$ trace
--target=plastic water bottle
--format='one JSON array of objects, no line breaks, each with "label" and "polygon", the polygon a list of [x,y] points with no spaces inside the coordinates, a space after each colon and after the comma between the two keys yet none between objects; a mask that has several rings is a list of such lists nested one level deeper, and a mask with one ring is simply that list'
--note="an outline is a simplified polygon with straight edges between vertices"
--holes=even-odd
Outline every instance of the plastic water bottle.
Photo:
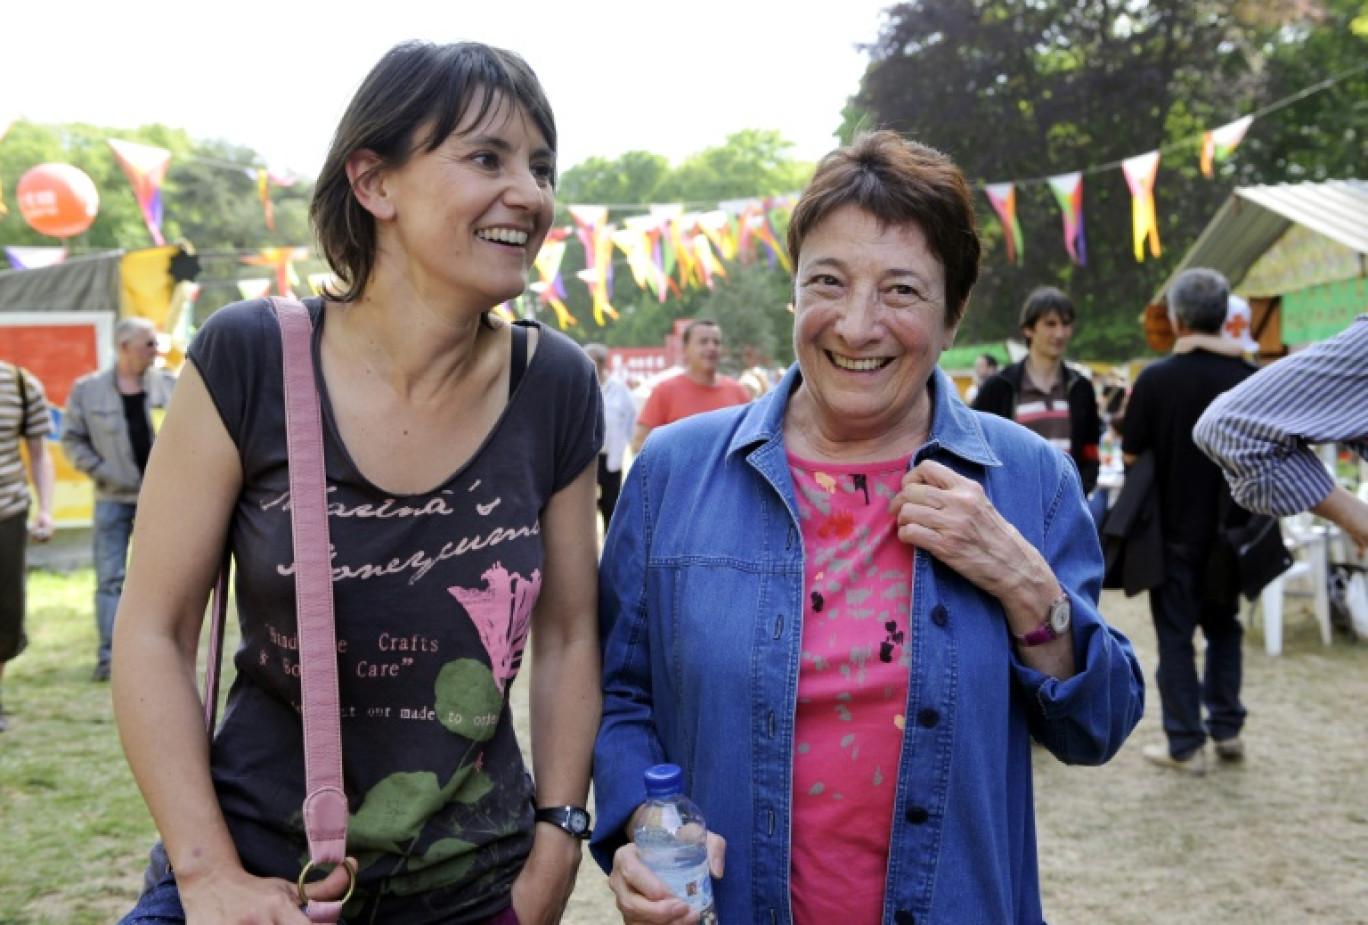
[{"label": "plastic water bottle", "polygon": [[661,764],[648,769],[644,775],[647,801],[634,828],[633,839],[642,860],[673,893],[701,913],[701,925],[717,925],[718,920],[715,909],[707,855],[707,831],[705,821],[697,806],[683,793],[681,768],[673,764]]}]

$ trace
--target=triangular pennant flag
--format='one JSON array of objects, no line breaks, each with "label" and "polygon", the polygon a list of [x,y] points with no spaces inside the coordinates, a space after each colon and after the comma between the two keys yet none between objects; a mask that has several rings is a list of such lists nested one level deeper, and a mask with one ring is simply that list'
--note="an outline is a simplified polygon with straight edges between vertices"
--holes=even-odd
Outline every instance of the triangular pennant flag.
[{"label": "triangular pennant flag", "polygon": [[333,273],[327,271],[308,274],[306,279],[311,291],[312,295],[317,296],[321,295],[326,287],[332,288],[337,281]]},{"label": "triangular pennant flag", "polygon": [[563,330],[578,323],[576,318],[572,316],[564,302],[566,294],[560,272],[560,267],[567,247],[565,238],[569,232],[565,229],[551,229],[533,264],[541,279],[528,287],[538,296],[539,301],[549,304],[555,313],[559,327]]},{"label": "triangular pennant flag", "polygon": [[1253,115],[1247,115],[1235,121],[1204,133],[1200,164],[1203,175],[1207,177],[1214,177],[1214,167],[1226,159],[1237,148],[1253,121]]},{"label": "triangular pennant flag", "polygon": [[662,229],[660,221],[657,217],[648,215],[626,217],[623,223],[626,231],[640,235],[640,240],[626,239],[639,249],[635,255],[639,265],[633,263],[632,255],[629,255],[629,265],[640,286],[651,291],[660,303],[664,303],[670,290],[671,282],[663,264]]},{"label": "triangular pennant flag", "polygon": [[737,243],[728,214],[723,210],[719,209],[700,214],[697,220],[699,230],[706,236],[722,260],[735,260],[738,252]]},{"label": "triangular pennant flag", "polygon": [[1161,254],[1154,197],[1154,187],[1161,153],[1157,150],[1123,160],[1122,168],[1133,199],[1133,237],[1134,251],[1137,262],[1143,262],[1145,240],[1149,242],[1151,255],[1158,258]]},{"label": "triangular pennant flag", "polygon": [[16,270],[34,269],[56,265],[62,263],[67,255],[66,247],[42,247],[6,246],[4,249],[6,257],[11,267]]},{"label": "triangular pennant flag", "polygon": [[1004,239],[1009,263],[1016,263],[1023,252],[1022,232],[1017,218],[1014,185],[1010,182],[985,185],[985,192],[1003,227]]},{"label": "triangular pennant flag", "polygon": [[769,263],[772,269],[776,261],[788,272],[792,272],[790,260],[785,248],[779,241],[772,219],[774,213],[782,209],[792,210],[798,199],[798,194],[785,194],[765,200],[763,209],[764,227],[764,241],[769,249]]},{"label": "triangular pennant flag", "polygon": [[266,227],[270,230],[275,231],[273,204],[270,197],[270,176],[265,168],[259,168],[256,173],[256,178],[258,195],[263,207]]},{"label": "triangular pennant flag", "polygon": [[1048,183],[1062,212],[1064,241],[1067,252],[1074,263],[1081,266],[1086,265],[1086,250],[1084,234],[1082,173],[1077,171],[1048,178]]},{"label": "triangular pennant flag", "polygon": [[598,205],[569,205],[568,209],[575,224],[576,234],[584,248],[587,266],[591,268],[595,266],[594,262],[597,250],[594,239],[596,230],[607,221],[608,210],[606,206]]},{"label": "triangular pennant flag", "polygon": [[251,300],[263,298],[270,293],[271,281],[268,277],[237,280],[237,286],[242,299]]},{"label": "triangular pennant flag", "polygon": [[276,272],[276,292],[284,298],[294,298],[293,287],[298,285],[299,281],[293,265],[294,261],[308,259],[308,249],[303,247],[267,247],[261,249],[258,254],[240,258],[242,263],[257,266],[274,267]]},{"label": "triangular pennant flag", "polygon": [[161,230],[163,215],[161,188],[171,157],[170,150],[114,139],[107,139],[109,144],[132,186],[146,225],[155,243],[159,246],[165,245]]}]

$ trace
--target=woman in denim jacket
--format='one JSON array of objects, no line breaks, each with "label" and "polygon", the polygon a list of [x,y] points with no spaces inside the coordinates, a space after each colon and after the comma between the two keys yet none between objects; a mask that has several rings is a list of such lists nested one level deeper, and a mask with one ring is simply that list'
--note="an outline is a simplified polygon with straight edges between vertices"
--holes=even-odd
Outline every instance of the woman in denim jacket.
[{"label": "woman in denim jacket", "polygon": [[1063,454],[1012,421],[970,411],[935,363],[953,340],[977,273],[979,246],[968,185],[947,157],[881,131],[827,155],[794,211],[787,238],[795,268],[795,365],[776,389],[750,405],[692,417],[653,434],[630,471],[600,565],[600,619],[605,642],[605,710],[594,757],[599,824],[592,846],[628,922],[689,922],[694,917],[646,868],[630,843],[632,816],[644,799],[642,772],[662,760],[679,764],[710,825],[717,912],[723,923],[1040,923],[1042,916],[1034,832],[1031,739],[1068,764],[1100,764],[1115,754],[1142,714],[1144,680],[1130,645],[1097,611],[1102,559],[1075,468]]}]

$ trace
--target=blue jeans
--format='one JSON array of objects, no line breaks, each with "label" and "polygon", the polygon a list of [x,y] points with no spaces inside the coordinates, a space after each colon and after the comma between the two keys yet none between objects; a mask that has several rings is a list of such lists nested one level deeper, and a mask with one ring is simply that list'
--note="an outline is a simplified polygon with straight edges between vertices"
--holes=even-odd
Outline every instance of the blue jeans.
[{"label": "blue jeans", "polygon": [[141,895],[134,909],[120,921],[119,925],[161,925],[161,923],[175,923],[181,925],[187,920],[180,900],[178,888],[173,871],[167,871],[156,884]]},{"label": "blue jeans", "polygon": [[137,505],[121,502],[97,500],[95,505],[93,543],[93,553],[96,575],[95,612],[99,641],[97,658],[100,665],[108,665],[111,657],[113,627],[125,579],[129,544]]},{"label": "blue jeans", "polygon": [[[185,925],[186,917],[180,899],[174,873],[168,870],[154,887],[143,894],[133,910],[120,921],[118,925]],[[518,925],[518,919],[511,906],[485,921],[482,925]]]},{"label": "blue jeans", "polygon": [[[1243,628],[1238,619],[1238,603],[1221,603],[1203,598],[1207,551],[1166,544],[1164,551],[1164,582],[1149,592],[1149,603],[1157,637],[1159,657],[1156,677],[1161,699],[1163,725],[1172,755],[1181,759],[1202,746],[1208,734],[1218,742],[1236,737],[1241,731],[1247,712],[1240,701]],[[1194,633],[1200,626],[1206,641],[1204,669],[1199,679],[1195,663]],[[1205,705],[1207,718],[1204,728],[1202,712]]]}]

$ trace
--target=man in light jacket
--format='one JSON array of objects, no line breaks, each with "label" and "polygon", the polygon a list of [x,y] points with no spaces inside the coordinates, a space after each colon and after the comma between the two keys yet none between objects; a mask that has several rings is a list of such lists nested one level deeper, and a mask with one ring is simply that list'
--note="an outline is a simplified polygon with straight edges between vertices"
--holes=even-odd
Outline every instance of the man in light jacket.
[{"label": "man in light jacket", "polygon": [[585,353],[595,362],[604,403],[605,425],[604,442],[598,461],[599,510],[602,518],[605,535],[621,490],[624,455],[637,421],[638,410],[630,391],[625,384],[611,375],[608,366],[608,348],[601,344],[591,343],[584,346]]},{"label": "man in light jacket", "polygon": [[91,477],[95,486],[93,553],[96,576],[95,611],[99,643],[92,681],[109,680],[112,632],[125,577],[128,549],[143,475],[161,416],[167,406],[175,379],[170,374],[153,366],[158,352],[155,325],[143,318],[121,319],[115,326],[116,361],[111,367],[83,376],[73,385],[64,415],[62,441],[67,458],[77,469]]}]

